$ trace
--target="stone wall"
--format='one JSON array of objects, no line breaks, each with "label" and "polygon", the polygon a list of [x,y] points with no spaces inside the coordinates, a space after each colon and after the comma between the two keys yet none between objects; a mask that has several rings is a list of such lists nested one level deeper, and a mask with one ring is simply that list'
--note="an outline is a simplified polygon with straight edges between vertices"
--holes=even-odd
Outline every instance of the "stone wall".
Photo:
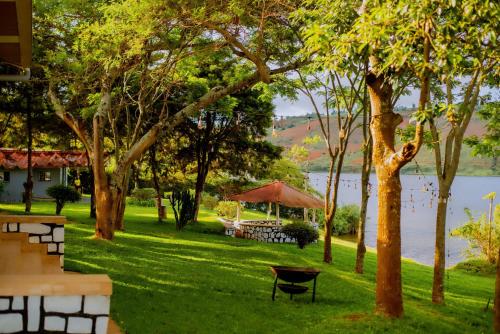
[{"label": "stone wall", "polygon": [[48,250],[47,254],[52,255],[58,255],[60,258],[61,269],[64,267],[64,224],[42,223],[4,223],[1,230],[6,233],[28,233],[28,242],[32,244],[47,244]]},{"label": "stone wall", "polygon": [[246,223],[240,223],[239,228],[241,230],[243,238],[248,239],[256,240],[264,242],[275,243],[295,243],[296,240],[285,235],[282,231],[282,226],[278,225],[251,224],[244,222]]},{"label": "stone wall", "polygon": [[281,220],[244,220],[239,223],[241,224],[251,224],[258,225],[256,224],[263,225],[281,225]]},{"label": "stone wall", "polygon": [[109,318],[110,296],[16,296],[10,297],[0,296],[0,333],[37,333],[54,332],[75,333],[106,334]]}]

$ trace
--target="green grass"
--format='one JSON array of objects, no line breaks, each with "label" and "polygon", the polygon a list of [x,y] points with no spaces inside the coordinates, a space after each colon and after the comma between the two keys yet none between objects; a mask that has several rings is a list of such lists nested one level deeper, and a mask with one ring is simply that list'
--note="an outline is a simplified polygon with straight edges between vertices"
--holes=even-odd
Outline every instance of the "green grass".
[{"label": "green grass", "polygon": [[[334,264],[328,265],[322,264],[322,242],[299,250],[295,245],[267,244],[247,240],[235,239],[211,233],[222,230],[212,211],[201,210],[201,223],[182,232],[176,232],[172,220],[160,225],[156,223],[154,208],[128,207],[126,214],[126,232],[118,232],[113,242],[92,239],[94,222],[88,218],[87,204],[68,204],[62,212],[74,223],[66,226],[65,269],[91,273],[106,273],[113,279],[112,316],[126,333],[388,333],[491,333],[491,311],[483,311],[488,300],[494,295],[494,276],[476,275],[460,270],[449,270],[447,276],[446,306],[435,306],[430,302],[432,279],[432,268],[408,261],[403,261],[403,276],[405,316],[399,320],[390,320],[374,315],[375,254],[369,251],[366,258],[366,273],[360,276],[353,273],[355,250],[352,243],[336,240],[333,247]],[[268,267],[274,264],[319,267],[322,271],[318,279],[317,303],[311,304],[309,294],[299,296],[292,301],[278,291],[276,302],[270,301],[273,279]],[[54,203],[34,203],[33,214],[51,214],[54,210]],[[0,210],[21,214],[22,205],[0,204]],[[254,218],[262,215],[246,211],[246,218]]]}]

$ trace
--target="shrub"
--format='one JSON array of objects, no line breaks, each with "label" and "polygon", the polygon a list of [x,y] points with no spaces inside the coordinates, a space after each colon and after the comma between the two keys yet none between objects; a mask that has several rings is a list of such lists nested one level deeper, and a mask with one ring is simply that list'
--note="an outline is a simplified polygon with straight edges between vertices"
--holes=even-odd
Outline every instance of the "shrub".
[{"label": "shrub", "polygon": [[336,212],[332,228],[332,232],[337,235],[354,234],[356,231],[360,216],[359,212],[360,210],[359,206],[353,204],[351,205],[346,205],[338,208]]},{"label": "shrub", "polygon": [[500,246],[500,205],[495,206],[495,213],[494,220],[491,225],[491,244],[490,241],[490,228],[486,214],[482,214],[479,218],[474,219],[470,210],[466,208],[465,211],[470,221],[455,229],[451,232],[451,236],[459,237],[468,241],[469,246],[466,252],[467,257],[472,258],[479,256],[486,259],[491,263],[494,263]]},{"label": "shrub", "polygon": [[55,199],[56,203],[56,215],[60,215],[61,212],[66,202],[75,202],[81,200],[81,195],[75,188],[67,186],[61,185],[50,186],[46,191],[47,195]]},{"label": "shrub", "polygon": [[128,198],[127,200],[127,204],[130,205],[138,206],[143,207],[156,207],[156,199],[150,199],[142,200],[134,198]]},{"label": "shrub", "polygon": [[288,237],[295,238],[300,249],[303,249],[306,245],[311,243],[315,241],[319,238],[319,233],[309,224],[302,222],[296,222],[286,225],[282,228],[282,232],[286,234]]},{"label": "shrub", "polygon": [[[238,203],[234,201],[220,201],[215,208],[217,215],[231,219],[236,217],[237,215],[237,209]],[[240,212],[243,212],[244,209],[243,206],[240,206]]]},{"label": "shrub", "polygon": [[194,216],[195,202],[194,196],[191,194],[189,190],[185,190],[181,191],[177,190],[173,190],[169,198],[174,214],[176,222],[176,229],[179,231],[183,229],[189,222],[193,220]]},{"label": "shrub", "polygon": [[207,193],[203,193],[202,196],[202,203],[207,209],[214,210],[218,203],[219,203],[219,199],[215,196],[213,196]]},{"label": "shrub", "polygon": [[141,188],[137,189],[133,189],[131,197],[133,198],[140,201],[149,200],[155,198],[156,198],[156,191],[152,188]]}]

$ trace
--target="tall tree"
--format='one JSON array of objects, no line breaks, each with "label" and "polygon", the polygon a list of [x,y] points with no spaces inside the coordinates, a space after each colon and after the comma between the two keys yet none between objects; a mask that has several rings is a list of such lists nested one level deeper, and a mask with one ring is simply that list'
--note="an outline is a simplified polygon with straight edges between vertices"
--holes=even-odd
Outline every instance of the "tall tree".
[{"label": "tall tree", "polygon": [[365,234],[368,202],[370,195],[370,176],[372,168],[372,158],[373,142],[369,127],[369,121],[371,117],[371,111],[369,107],[365,107],[363,113],[362,131],[363,133],[363,144],[362,148],[363,160],[361,175],[361,197],[360,214],[357,231],[357,247],[355,268],[355,272],[359,274],[363,274],[364,263],[364,259],[366,251],[365,240]]},{"label": "tall tree", "polygon": [[[114,229],[122,227],[126,188],[130,166],[155,142],[161,131],[170,131],[187,117],[192,117],[213,103],[226,96],[251,87],[259,82],[269,83],[274,75],[285,73],[301,65],[297,59],[281,61],[294,47],[292,26],[287,24],[289,7],[281,1],[255,4],[235,2],[228,10],[224,4],[207,2],[195,3],[184,2],[166,3],[155,0],[141,2],[126,1],[93,8],[83,20],[81,13],[70,15],[74,8],[66,8],[61,12],[46,11],[37,15],[47,36],[52,36],[46,42],[46,69],[50,85],[49,96],[57,115],[76,133],[89,153],[94,171],[96,198],[96,237],[112,239]],[[190,104],[179,106],[168,104],[171,97],[180,87],[198,80],[196,61],[222,48],[227,48],[236,59],[237,75],[225,86],[208,87],[206,92]],[[115,167],[108,176],[105,162],[111,160]],[[106,158],[105,145],[111,145],[113,154]],[[154,120],[151,127],[144,129],[145,119]],[[120,121],[130,126],[119,127]],[[289,43],[287,48],[276,47]],[[105,141],[107,135],[111,140]]]},{"label": "tall tree", "polygon": [[235,176],[252,175],[263,172],[275,159],[279,158],[281,150],[265,140],[266,129],[270,127],[274,108],[271,102],[264,99],[262,92],[257,89],[253,89],[236,94],[221,100],[202,111],[197,118],[188,119],[177,128],[178,135],[192,139],[186,145],[179,150],[179,158],[190,161],[194,155],[196,159],[195,204],[195,213],[194,220],[197,220],[202,194],[209,171],[225,172]]},{"label": "tall tree", "polygon": [[322,136],[329,156],[329,167],[327,177],[324,212],[325,221],[323,262],[332,263],[332,234],[333,222],[337,208],[338,190],[345,156],[350,138],[356,127],[355,123],[358,117],[368,105],[363,100],[365,86],[364,79],[364,73],[366,69],[364,63],[356,64],[341,72],[330,71],[314,63],[308,68],[296,71],[298,78],[294,83],[294,87],[304,94],[309,100],[319,122]]},{"label": "tall tree", "polygon": [[[400,317],[403,313],[401,274],[401,238],[400,234],[401,208],[401,184],[399,176],[400,169],[414,158],[422,145],[423,133],[423,122],[430,118],[427,108],[431,77],[437,68],[430,57],[434,49],[446,50],[445,45],[450,41],[436,40],[435,28],[439,23],[436,19],[445,3],[434,1],[411,2],[402,0],[395,2],[362,1],[347,3],[340,1],[332,3],[320,1],[320,5],[315,10],[314,21],[306,31],[306,49],[317,56],[334,69],[357,62],[362,58],[367,57],[369,61],[369,69],[366,75],[366,82],[371,103],[371,131],[373,138],[373,162],[376,172],[378,184],[378,215],[376,311],[391,317]],[[419,106],[415,117],[417,121],[414,139],[403,144],[400,149],[396,149],[395,132],[402,120],[401,115],[394,113],[394,105],[398,97],[405,89],[409,82],[420,89]]]}]

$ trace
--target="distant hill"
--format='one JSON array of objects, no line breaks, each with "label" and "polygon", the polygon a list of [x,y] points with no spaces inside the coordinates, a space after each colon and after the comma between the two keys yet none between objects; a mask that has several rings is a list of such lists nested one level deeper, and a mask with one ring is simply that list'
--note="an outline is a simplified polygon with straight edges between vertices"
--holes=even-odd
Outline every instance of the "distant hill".
[{"label": "distant hill", "polygon": [[[282,117],[275,122],[275,126],[274,137],[269,130],[268,140],[277,145],[283,146],[287,150],[295,144],[304,146],[303,141],[307,136],[321,135],[321,131],[319,123],[315,115],[307,115],[305,116],[298,116]],[[500,171],[498,167],[494,167],[493,159],[486,158],[472,157],[470,153],[471,149],[465,143],[463,146],[458,174],[465,175],[500,175]],[[362,145],[362,132],[358,127],[350,139],[344,167],[346,172],[359,172],[362,162],[361,143]],[[417,162],[412,162],[404,168],[403,173],[413,174],[417,172],[417,164],[422,172],[429,174],[433,174],[435,170],[434,163],[434,153],[425,147],[422,147],[415,160]],[[309,170],[314,171],[326,171],[328,167],[328,161],[329,161],[323,141],[312,145],[306,146],[310,152],[308,159]],[[481,136],[484,131],[484,124],[478,119],[473,118],[465,136],[476,135]],[[401,111],[404,121],[400,127],[404,127],[408,124],[410,111]],[[336,134],[337,130],[336,118],[329,123],[332,128],[332,133]],[[447,126],[443,126],[443,131],[447,130]]]}]

